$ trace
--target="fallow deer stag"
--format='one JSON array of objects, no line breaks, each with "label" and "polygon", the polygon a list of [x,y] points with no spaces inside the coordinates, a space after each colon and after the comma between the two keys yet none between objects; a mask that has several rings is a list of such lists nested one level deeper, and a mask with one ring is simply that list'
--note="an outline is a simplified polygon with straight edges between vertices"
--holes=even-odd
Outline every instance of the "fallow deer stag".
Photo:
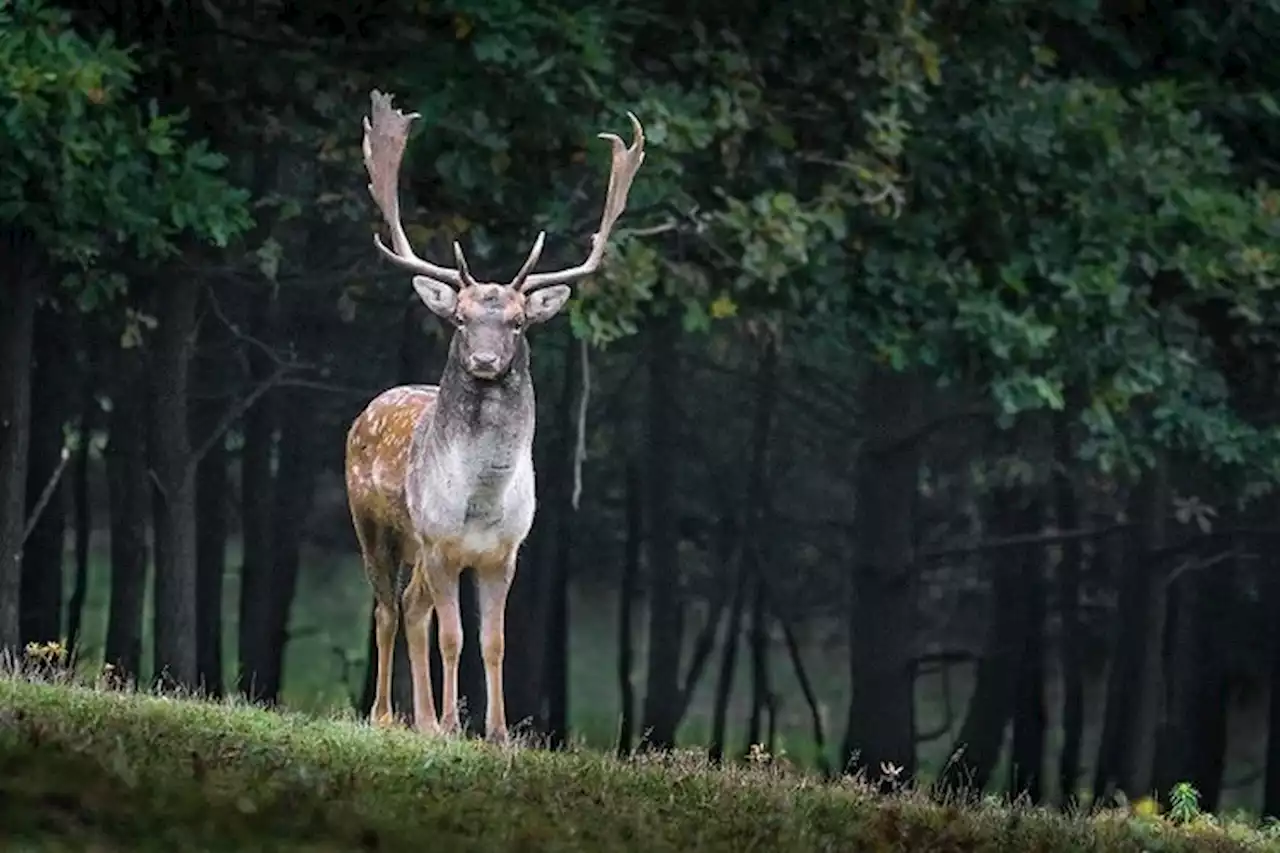
[{"label": "fallow deer stag", "polygon": [[[391,95],[371,92],[371,114],[364,119],[363,153],[372,196],[391,234],[391,248],[375,235],[375,246],[394,263],[414,273],[413,289],[432,312],[455,326],[440,384],[394,386],[373,399],[353,423],[347,436],[345,471],[349,505],[366,572],[374,593],[377,658],[376,694],[370,717],[379,726],[392,722],[390,702],[391,666],[397,626],[397,577],[402,566],[413,572],[401,598],[411,663],[415,720],[418,730],[451,732],[457,729],[457,675],[462,642],[458,590],[461,570],[472,567],[477,582],[487,700],[486,737],[502,742],[507,736],[502,676],[506,599],[514,576],[517,553],[531,528],[535,512],[535,481],[532,452],[535,429],[535,402],[526,329],[555,317],[571,295],[567,284],[596,271],[644,154],[643,127],[629,112],[636,139],[629,148],[617,135],[600,133],[612,146],[612,167],[601,220],[587,259],[577,267],[535,274],[546,233],[540,233],[523,265],[509,284],[479,282],[472,276],[460,245],[454,242],[455,267],[439,266],[414,254],[402,225],[396,184],[410,126],[421,115],[393,108]],[[429,627],[434,610],[444,671],[441,719],[437,719],[429,670]]]}]

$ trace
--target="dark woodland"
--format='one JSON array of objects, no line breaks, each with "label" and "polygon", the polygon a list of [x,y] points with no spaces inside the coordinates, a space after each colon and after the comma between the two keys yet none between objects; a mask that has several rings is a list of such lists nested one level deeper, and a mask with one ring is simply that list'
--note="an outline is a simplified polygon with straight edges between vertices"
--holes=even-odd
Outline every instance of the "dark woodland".
[{"label": "dark woodland", "polygon": [[[579,281],[560,316],[529,331],[536,410],[537,513],[507,601],[505,695],[512,730],[616,753],[689,747],[730,763],[763,751],[826,774],[859,772],[963,795],[996,792],[1054,806],[1166,797],[1180,782],[1193,785],[1205,810],[1280,810],[1280,426],[1280,86],[1280,1],[956,0],[635,3],[628,0],[212,0],[0,0],[0,650],[22,656],[59,642],[85,670],[313,712],[369,711],[374,699],[374,616],[343,484],[346,431],[369,401],[395,384],[439,382],[452,333],[373,243],[385,231],[361,157],[362,124],[375,89],[416,113],[399,181],[402,219],[417,254],[450,265],[456,240],[479,278],[508,282],[544,230],[540,271],[571,267],[589,253],[609,178],[609,132],[631,139],[628,111],[643,121],[647,154],[598,272]],[[460,687],[467,730],[483,733],[486,705],[476,586],[464,575]],[[395,652],[394,709],[412,713],[404,631]]]}]

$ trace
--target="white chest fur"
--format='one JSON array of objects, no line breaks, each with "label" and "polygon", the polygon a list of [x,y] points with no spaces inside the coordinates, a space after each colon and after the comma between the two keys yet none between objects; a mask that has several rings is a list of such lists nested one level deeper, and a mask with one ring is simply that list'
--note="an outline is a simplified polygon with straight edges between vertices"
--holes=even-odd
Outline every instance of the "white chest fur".
[{"label": "white chest fur", "polygon": [[489,554],[503,546],[517,544],[527,536],[532,524],[535,506],[532,455],[524,448],[514,453],[490,446],[482,440],[466,444],[437,445],[423,455],[407,483],[407,504],[417,530],[428,541],[452,541],[459,550],[471,554]]}]

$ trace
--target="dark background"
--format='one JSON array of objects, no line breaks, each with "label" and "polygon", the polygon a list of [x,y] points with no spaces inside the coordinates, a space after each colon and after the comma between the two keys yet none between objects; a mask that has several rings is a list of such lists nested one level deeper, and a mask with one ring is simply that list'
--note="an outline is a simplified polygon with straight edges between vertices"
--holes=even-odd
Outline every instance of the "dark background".
[{"label": "dark background", "polygon": [[[1279,3],[882,0],[780,4],[386,0],[379,2],[13,2],[0,11],[0,136],[0,564],[0,646],[65,639],[83,665],[316,711],[369,707],[370,600],[351,530],[341,472],[344,431],[369,398],[397,382],[436,382],[447,350],[447,331],[413,298],[408,276],[379,258],[358,144],[371,88],[392,92],[417,121],[401,181],[404,216],[417,251],[444,264],[457,237],[481,278],[506,280],[545,227],[544,270],[579,261],[603,203],[608,130],[629,136],[626,109],[645,122],[649,151],[601,274],[579,284],[567,315],[534,332],[539,509],[508,609],[507,714],[550,738],[612,750],[684,744],[736,761],[756,746],[822,770],[901,768],[901,777],[1066,803],[1123,790],[1133,799],[1191,782],[1207,807],[1280,812],[1280,704],[1267,701],[1280,669],[1277,611],[1276,251]],[[484,700],[472,598],[465,598],[464,688],[474,725]]]}]

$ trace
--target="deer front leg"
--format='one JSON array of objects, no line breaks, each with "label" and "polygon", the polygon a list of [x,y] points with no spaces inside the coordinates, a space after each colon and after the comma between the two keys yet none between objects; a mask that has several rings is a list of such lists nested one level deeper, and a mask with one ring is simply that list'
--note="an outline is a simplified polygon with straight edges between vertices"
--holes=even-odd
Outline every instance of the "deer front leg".
[{"label": "deer front leg", "polygon": [[438,734],[439,727],[430,675],[429,634],[434,603],[423,573],[423,564],[419,561],[414,565],[411,580],[404,593],[402,601],[408,648],[412,672],[415,727],[424,734]]},{"label": "deer front leg", "polygon": [[476,576],[481,622],[482,655],[486,681],[486,737],[490,742],[505,743],[508,737],[503,680],[503,666],[505,646],[505,607],[515,568],[515,552],[499,568]]},{"label": "deer front leg", "polygon": [[441,728],[451,734],[459,730],[459,722],[457,698],[458,670],[463,641],[459,604],[459,579],[457,570],[434,555],[427,562],[425,574],[434,603],[438,629],[438,640],[443,669],[442,687]]}]

